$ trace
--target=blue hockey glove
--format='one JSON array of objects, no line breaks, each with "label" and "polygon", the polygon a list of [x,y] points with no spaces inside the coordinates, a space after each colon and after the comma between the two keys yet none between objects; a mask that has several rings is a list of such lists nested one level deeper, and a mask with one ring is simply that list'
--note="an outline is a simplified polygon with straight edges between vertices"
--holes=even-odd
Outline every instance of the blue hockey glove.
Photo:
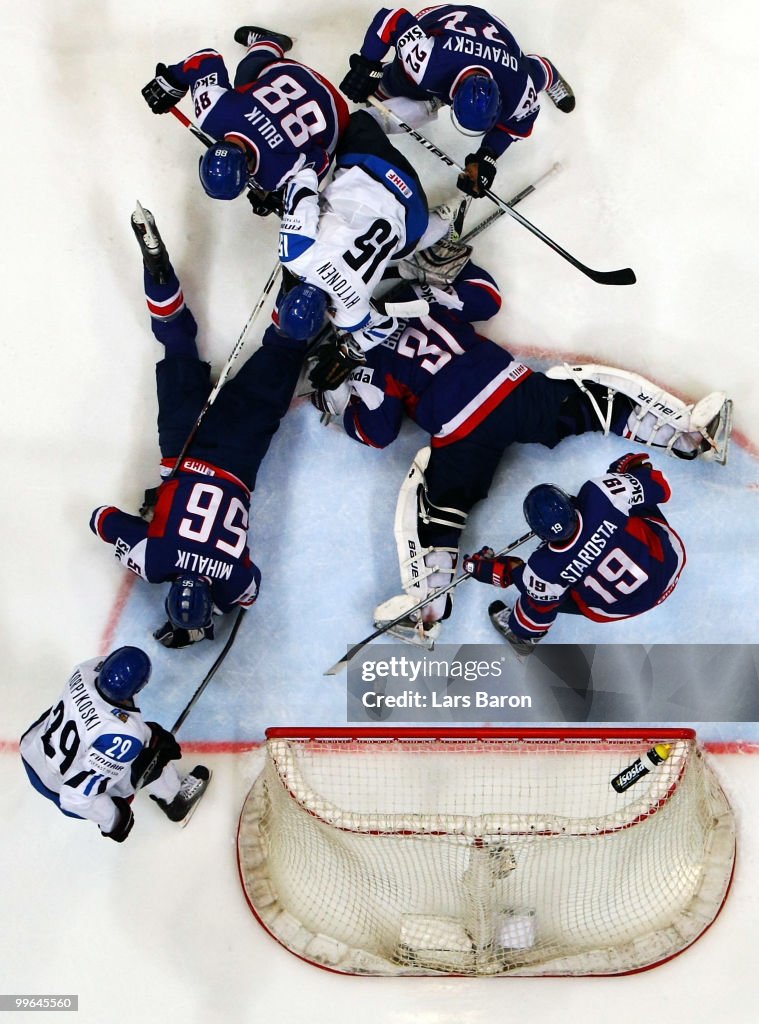
[{"label": "blue hockey glove", "polygon": [[513,582],[513,572],[525,564],[521,559],[514,557],[495,558],[495,551],[487,545],[473,555],[464,555],[463,570],[475,579],[480,582],[506,588]]},{"label": "blue hockey glove", "polygon": [[608,472],[622,474],[633,472],[637,469],[652,468],[648,454],[644,453],[628,453],[613,461],[608,468]]}]

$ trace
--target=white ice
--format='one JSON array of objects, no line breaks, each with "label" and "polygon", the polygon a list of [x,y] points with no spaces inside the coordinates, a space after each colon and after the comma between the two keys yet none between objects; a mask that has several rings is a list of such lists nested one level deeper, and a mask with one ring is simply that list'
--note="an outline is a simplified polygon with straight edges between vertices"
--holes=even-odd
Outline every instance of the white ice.
[{"label": "white ice", "polygon": [[[295,961],[261,932],[244,904],[233,859],[236,816],[258,765],[254,754],[213,754],[214,786],[186,832],[175,831],[147,801],[138,801],[136,828],[125,846],[102,842],[95,830],[65,819],[28,788],[15,752],[15,737],[54,699],[74,663],[99,651],[106,638],[143,643],[159,612],[158,594],[138,585],[115,616],[124,573],[86,527],[91,509],[106,502],[133,510],[156,475],[154,343],[149,333],[129,216],[137,197],[154,211],[198,320],[206,356],[223,363],[275,261],[276,225],[252,219],[245,203],[213,204],[196,182],[197,143],[172,117],[153,118],[138,94],[158,60],[173,61],[206,44],[221,49],[232,66],[242,53],[230,37],[239,23],[262,21],[298,37],[294,55],[338,82],[376,7],[371,1],[292,3],[279,14],[236,2],[217,11],[197,2],[27,2],[0,10],[0,52],[5,70],[2,257],[5,393],[3,424],[4,724],[0,736],[2,835],[0,993],[79,992],[82,1022],[301,1020],[478,1024],[510,1017],[548,1022],[602,1011],[624,1024],[655,1015],[677,1020],[755,1020],[753,952],[757,939],[757,757],[721,756],[716,765],[739,814],[741,848],[733,893],[716,925],[690,952],[651,974],[608,981],[362,981],[332,977]],[[524,214],[587,264],[603,269],[631,265],[639,277],[632,288],[604,288],[590,282],[518,226],[503,221],[482,237],[475,252],[504,287],[505,307],[489,333],[526,358],[583,355],[640,371],[692,401],[718,386],[736,400],[736,442],[728,467],[661,462],[673,482],[672,519],[688,545],[689,565],[673,598],[650,616],[615,628],[562,622],[563,641],[750,642],[754,639],[759,426],[756,278],[759,201],[756,192],[755,40],[759,18],[747,0],[718,7],[703,0],[629,3],[541,0],[525,5],[498,1],[491,9],[509,23],[526,49],[550,55],[575,88],[579,105],[569,118],[545,102],[532,139],[514,148],[502,162],[496,186],[508,197],[560,160],[564,171],[521,207]],[[384,454],[365,451],[329,429],[302,403],[293,407],[264,467],[253,510],[252,543],[265,577],[260,604],[249,613],[234,669],[188,719],[186,734],[197,740],[259,740],[265,725],[341,720],[341,684],[323,680],[322,670],[370,628],[371,607],[398,589],[391,521],[397,487],[422,437],[411,429]],[[508,456],[490,501],[474,515],[468,539],[498,545],[521,533],[520,495],[540,478],[574,486],[625,449],[618,441],[583,437],[549,453],[529,447]],[[178,712],[210,660],[202,650],[156,658],[155,705]],[[484,611],[491,594],[473,585],[462,589],[448,639],[492,642]],[[398,145],[417,162],[432,201],[447,197],[452,179],[436,161],[403,138]],[[443,118],[428,133],[460,160],[468,149]]]}]

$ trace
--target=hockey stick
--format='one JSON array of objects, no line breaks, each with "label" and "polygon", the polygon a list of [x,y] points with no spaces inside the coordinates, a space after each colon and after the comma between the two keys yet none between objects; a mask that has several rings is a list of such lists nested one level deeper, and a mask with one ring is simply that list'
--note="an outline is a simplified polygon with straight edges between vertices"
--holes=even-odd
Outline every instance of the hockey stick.
[{"label": "hockey stick", "polygon": [[163,482],[170,480],[176,475],[188,450],[209,410],[214,403],[229,374],[234,363],[239,357],[244,346],[247,332],[259,313],[278,279],[281,272],[281,265],[278,261],[271,273],[258,300],[239,335],[214,387],[210,393],[195,422],[177,458],[174,466]]},{"label": "hockey stick", "polygon": [[[245,606],[240,608],[224,646],[207,673],[182,711],[170,730],[172,736],[176,734],[188,716],[191,710],[202,694],[221,665],[233,644],[246,610]],[[156,769],[159,759],[160,753],[158,750],[143,772],[138,782],[134,787],[136,791],[146,784],[144,780],[150,777]]]},{"label": "hockey stick", "polygon": [[[561,162],[555,162],[552,167],[531,184],[527,186],[509,200],[506,204],[509,208],[513,208],[524,199],[536,191],[538,186],[552,176],[562,170]],[[482,233],[505,214],[505,210],[500,207],[460,238],[460,243],[467,244]]]},{"label": "hockey stick", "polygon": [[[609,271],[597,271],[583,264],[548,236],[540,229],[514,210],[499,196],[486,187],[482,192],[504,212],[508,214],[572,265],[596,283],[610,285],[627,285],[635,283],[636,277],[631,268]],[[462,174],[466,173],[464,169],[428,139],[403,121],[380,101],[371,95],[367,101],[386,118],[389,118],[403,130],[444,163]]]},{"label": "hockey stick", "polygon": [[[369,643],[436,599],[452,590],[460,584],[472,576],[468,573],[464,573],[448,584],[434,591],[421,601],[388,623],[376,630],[346,652],[345,656],[325,671],[323,675],[334,675],[344,668],[353,657]],[[496,553],[493,557],[500,557],[509,553],[535,536],[534,531],[529,531],[503,549]]]},{"label": "hockey stick", "polygon": [[190,712],[206,688],[221,665],[233,644],[245,614],[246,608],[240,607],[227,639],[220,653],[171,728],[171,733],[176,734],[188,716]]}]

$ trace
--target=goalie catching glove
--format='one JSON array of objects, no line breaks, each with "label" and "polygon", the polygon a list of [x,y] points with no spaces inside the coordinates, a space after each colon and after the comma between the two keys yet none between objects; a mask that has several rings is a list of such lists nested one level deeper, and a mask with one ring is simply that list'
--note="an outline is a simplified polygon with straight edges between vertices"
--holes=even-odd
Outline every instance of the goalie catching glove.
[{"label": "goalie catching glove", "polygon": [[480,582],[505,588],[511,585],[513,581],[513,574],[524,566],[524,561],[517,557],[507,557],[497,558],[493,549],[486,545],[473,555],[465,555],[463,562],[463,571]]},{"label": "goalie catching glove", "polygon": [[320,346],[317,351],[314,364],[309,375],[310,383],[316,391],[330,391],[340,386],[357,367],[366,363],[365,354],[355,343],[349,334],[341,337],[336,335],[333,339]]}]

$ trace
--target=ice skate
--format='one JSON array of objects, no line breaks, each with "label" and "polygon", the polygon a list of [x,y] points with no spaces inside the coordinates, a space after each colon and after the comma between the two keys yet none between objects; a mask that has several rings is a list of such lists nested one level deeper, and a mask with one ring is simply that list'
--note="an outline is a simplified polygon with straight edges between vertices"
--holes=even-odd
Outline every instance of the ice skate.
[{"label": "ice skate", "polygon": [[[425,623],[421,621],[420,612],[406,614],[397,624],[387,629],[387,634],[395,637],[403,642],[430,650],[434,649],[434,645],[440,633],[441,625],[440,621]],[[402,594],[389,599],[376,607],[374,614],[374,621],[376,628],[381,629],[404,613],[405,609],[410,608],[416,603],[416,599],[410,595]]]},{"label": "ice skate", "polygon": [[531,640],[518,636],[510,629],[508,624],[512,609],[499,600],[495,600],[489,605],[488,612],[491,622],[497,631],[507,640],[515,654],[522,660],[533,652],[539,639]]},{"label": "ice skate", "polygon": [[180,790],[170,803],[152,795],[150,796],[171,821],[180,823],[183,828],[188,822],[205,792],[209,784],[212,774],[208,768],[202,765],[198,765],[182,779]]},{"label": "ice skate", "polygon": [[574,110],[576,103],[573,91],[568,83],[557,71],[556,79],[551,87],[546,90],[547,94],[557,108],[564,113],[569,113]]},{"label": "ice skate", "polygon": [[257,42],[264,39],[268,41],[272,41],[282,49],[284,54],[293,48],[293,39],[287,35],[279,33],[261,27],[249,25],[251,26],[242,26],[235,31],[234,36],[234,40],[240,44],[248,48]]},{"label": "ice skate", "polygon": [[152,213],[146,209],[137,201],[136,208],[131,217],[131,224],[141,250],[144,266],[156,283],[161,284],[167,283],[171,269],[169,256],[156,225]]}]

